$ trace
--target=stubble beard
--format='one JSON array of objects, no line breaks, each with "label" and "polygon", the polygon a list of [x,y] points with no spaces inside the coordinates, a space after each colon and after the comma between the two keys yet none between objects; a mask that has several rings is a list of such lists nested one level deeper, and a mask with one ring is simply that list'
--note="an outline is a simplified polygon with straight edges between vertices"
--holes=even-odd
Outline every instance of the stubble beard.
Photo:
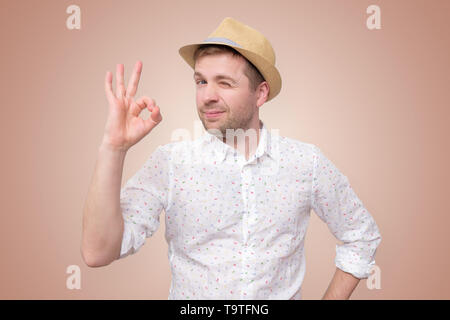
[{"label": "stubble beard", "polygon": [[[226,111],[226,118],[213,121],[209,121],[204,114],[200,119],[206,131],[211,130],[210,133],[217,136],[219,133],[214,131],[218,130],[222,135],[217,137],[221,139],[225,139],[227,135],[227,130],[233,130],[232,135],[236,130],[241,129],[245,132],[249,127],[250,124],[253,117],[253,113],[248,113],[239,118],[229,118],[229,111]],[[221,123],[218,126],[217,123]]]}]

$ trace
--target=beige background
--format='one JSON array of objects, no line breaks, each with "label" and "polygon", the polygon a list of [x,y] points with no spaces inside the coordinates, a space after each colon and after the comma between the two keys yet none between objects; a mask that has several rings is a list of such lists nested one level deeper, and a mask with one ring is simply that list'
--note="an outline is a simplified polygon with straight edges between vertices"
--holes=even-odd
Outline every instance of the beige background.
[{"label": "beige background", "polygon": [[[114,71],[116,63],[124,63],[126,80],[138,58],[144,65],[138,95],[150,95],[161,105],[164,122],[128,152],[122,184],[136,172],[156,146],[171,142],[171,134],[177,127],[192,130],[197,117],[192,71],[177,54],[179,46],[205,39],[226,16],[231,16],[259,30],[266,35],[276,50],[277,64],[283,78],[283,89],[278,97],[262,107],[261,117],[269,127],[279,129],[281,135],[318,145],[349,179],[353,187],[375,219],[383,236],[375,261],[381,269],[381,290],[369,290],[364,279],[353,293],[352,299],[450,299],[450,265],[448,231],[450,216],[448,200],[450,172],[449,132],[450,106],[450,1],[382,1],[378,0],[308,1],[8,1],[2,0],[0,22],[1,46],[1,231],[0,299],[167,299],[170,280],[163,223],[158,231],[137,254],[103,268],[93,269],[84,265],[80,253],[82,209],[102,136],[107,114],[107,104],[103,89],[106,70]],[[307,267],[303,288],[304,299],[320,299],[334,274],[335,239],[313,211],[306,242]],[[366,9],[371,3],[381,7],[381,31],[366,28]],[[71,3],[81,6],[81,30],[66,29],[67,8]],[[81,266],[81,290],[66,289],[66,268],[70,265]]]}]

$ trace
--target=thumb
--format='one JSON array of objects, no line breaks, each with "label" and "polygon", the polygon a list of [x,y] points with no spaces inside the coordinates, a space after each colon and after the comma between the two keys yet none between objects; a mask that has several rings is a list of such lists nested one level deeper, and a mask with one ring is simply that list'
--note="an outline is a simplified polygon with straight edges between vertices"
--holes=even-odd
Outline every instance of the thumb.
[{"label": "thumb", "polygon": [[160,110],[158,106],[153,106],[155,107],[148,107],[148,108],[151,113],[149,117],[145,120],[144,121],[145,124],[149,131],[150,130],[151,130],[156,126],[162,121],[162,117],[160,113]]},{"label": "thumb", "polygon": [[157,106],[149,106],[148,109],[151,113],[148,119],[146,120],[150,119],[155,123],[157,124],[162,121],[162,117],[160,112],[160,108]]},{"label": "thumb", "polygon": [[160,109],[156,104],[154,100],[147,97],[142,97],[140,100],[143,102],[151,114],[150,115],[144,122],[147,130],[149,131],[151,130],[162,121],[162,117],[160,111]]}]

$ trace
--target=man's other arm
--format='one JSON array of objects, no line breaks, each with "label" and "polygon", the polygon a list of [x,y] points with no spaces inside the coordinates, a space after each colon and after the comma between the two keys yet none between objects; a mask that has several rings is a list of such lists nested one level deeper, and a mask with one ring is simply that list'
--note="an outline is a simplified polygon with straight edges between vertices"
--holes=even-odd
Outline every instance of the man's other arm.
[{"label": "man's other arm", "polygon": [[337,267],[335,273],[327,290],[321,300],[345,300],[349,299],[352,293],[358,284],[360,279],[353,276],[352,274],[345,272],[338,268]]}]

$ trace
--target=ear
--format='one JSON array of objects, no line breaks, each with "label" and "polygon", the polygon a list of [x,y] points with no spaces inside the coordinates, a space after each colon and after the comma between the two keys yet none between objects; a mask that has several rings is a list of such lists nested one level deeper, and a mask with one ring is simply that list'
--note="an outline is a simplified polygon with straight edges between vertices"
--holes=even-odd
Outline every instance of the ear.
[{"label": "ear", "polygon": [[267,101],[270,90],[269,85],[266,81],[263,81],[263,82],[259,84],[256,90],[257,92],[257,106],[259,107],[261,106]]}]

